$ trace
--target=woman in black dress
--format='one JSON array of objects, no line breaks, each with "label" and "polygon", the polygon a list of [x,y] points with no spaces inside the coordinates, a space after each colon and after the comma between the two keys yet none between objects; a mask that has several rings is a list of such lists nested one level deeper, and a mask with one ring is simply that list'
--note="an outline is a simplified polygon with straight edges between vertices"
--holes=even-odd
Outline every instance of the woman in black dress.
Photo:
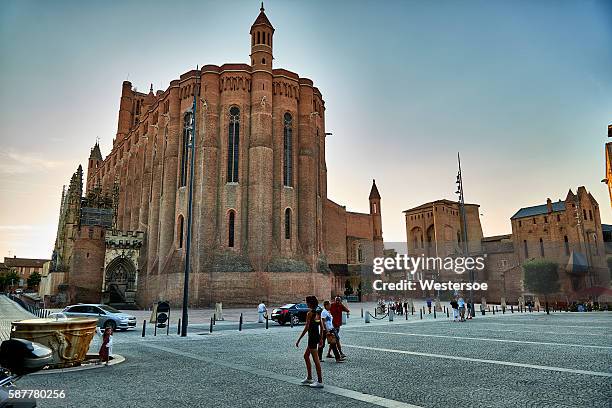
[{"label": "woman in black dress", "polygon": [[[323,341],[322,334],[324,329],[322,320],[318,311],[318,299],[314,296],[307,296],[306,302],[310,310],[307,314],[305,326],[301,334],[296,343],[296,347],[299,347],[299,343],[306,333],[308,333],[308,345],[303,355],[306,364],[307,372],[307,377],[300,384],[314,388],[323,388],[322,379],[322,374],[320,362],[318,354],[318,347],[322,345]],[[309,358],[313,360],[318,378],[315,383],[312,378],[312,366]]]}]

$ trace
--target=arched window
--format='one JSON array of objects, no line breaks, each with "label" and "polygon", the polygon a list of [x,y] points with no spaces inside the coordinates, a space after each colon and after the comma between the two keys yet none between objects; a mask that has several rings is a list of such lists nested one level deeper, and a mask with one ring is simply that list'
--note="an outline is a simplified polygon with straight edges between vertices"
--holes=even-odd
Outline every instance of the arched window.
[{"label": "arched window", "polygon": [[526,240],[523,241],[524,247],[524,254],[525,258],[528,258],[529,255],[528,250],[528,245]]},{"label": "arched window", "polygon": [[544,253],[544,245],[543,240],[541,237],[539,241],[540,245],[540,254],[543,258],[545,256]]},{"label": "arched window", "polygon": [[568,236],[566,235],[565,234],[564,238],[565,254],[569,256],[570,254],[570,249],[569,245]]},{"label": "arched window", "polygon": [[235,213],[233,210],[229,212],[228,217],[228,247],[234,247],[235,235]]},{"label": "arched window", "polygon": [[189,145],[189,141],[191,130],[192,123],[191,116],[191,112],[185,112],[184,119],[182,137],[181,163],[180,184],[179,186],[182,187],[186,186],[187,177],[188,159]]},{"label": "arched window", "polygon": [[184,226],[184,220],[183,215],[179,215],[178,219],[177,220],[177,229],[178,249],[183,248],[183,242],[184,232],[183,234]]},{"label": "arched window", "polygon": [[285,211],[285,239],[291,239],[291,209],[287,208]]},{"label": "arched window", "polygon": [[238,182],[239,151],[240,114],[240,109],[234,106],[230,108],[229,115],[228,145],[227,168],[227,182]]},{"label": "arched window", "polygon": [[284,116],[284,152],[283,175],[283,181],[285,186],[293,186],[292,161],[293,157],[292,152],[292,118],[291,114],[287,112]]},{"label": "arched window", "polygon": [[261,33],[259,32],[257,32],[257,44],[260,44],[261,42]]}]

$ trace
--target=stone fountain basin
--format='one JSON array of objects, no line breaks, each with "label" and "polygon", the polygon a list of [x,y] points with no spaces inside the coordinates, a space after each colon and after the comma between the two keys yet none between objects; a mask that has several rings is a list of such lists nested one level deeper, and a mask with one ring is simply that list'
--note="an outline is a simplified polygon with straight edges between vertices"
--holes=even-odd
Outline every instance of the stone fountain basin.
[{"label": "stone fountain basin", "polygon": [[20,338],[39,343],[50,348],[53,353],[53,368],[61,368],[70,367],[78,365],[84,360],[89,349],[91,341],[94,337],[98,320],[89,318],[64,318],[58,319],[51,317],[52,318],[32,319],[21,320],[12,322],[11,333],[11,338]]}]

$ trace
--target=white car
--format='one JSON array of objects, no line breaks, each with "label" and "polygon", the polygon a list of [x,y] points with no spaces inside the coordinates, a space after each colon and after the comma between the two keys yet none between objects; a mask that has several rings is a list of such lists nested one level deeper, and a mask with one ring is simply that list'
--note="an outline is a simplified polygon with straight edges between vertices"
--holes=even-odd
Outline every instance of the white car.
[{"label": "white car", "polygon": [[107,305],[99,304],[79,304],[66,307],[62,312],[66,317],[89,317],[98,319],[98,327],[107,328],[123,330],[136,327],[136,318],[133,316],[122,312]]}]

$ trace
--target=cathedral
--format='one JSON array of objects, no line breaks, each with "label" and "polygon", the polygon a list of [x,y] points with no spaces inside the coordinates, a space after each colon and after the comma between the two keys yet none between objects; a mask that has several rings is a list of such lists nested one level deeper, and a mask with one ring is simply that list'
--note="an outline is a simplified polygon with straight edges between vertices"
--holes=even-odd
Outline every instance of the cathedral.
[{"label": "cathedral", "polygon": [[[369,213],[355,213],[328,199],[325,151],[325,101],[313,81],[283,68],[273,68],[274,28],[262,8],[250,30],[251,51],[248,64],[205,65],[181,75],[165,90],[137,92],[127,80],[122,84],[117,131],[111,152],[104,158],[97,142],[91,150],[85,178],[80,165],[62,196],[59,223],[51,270],[61,275],[59,290],[67,291],[70,301],[146,306],[161,299],[178,305],[182,300],[185,262],[190,262],[190,304],[203,307],[219,302],[235,305],[255,304],[262,300],[272,303],[297,301],[312,293],[324,300],[359,284],[360,265],[370,264],[373,257],[383,255],[380,194],[374,181],[369,196]],[[190,257],[186,260],[189,186],[193,186]],[[193,153],[194,171],[189,171]]]}]

